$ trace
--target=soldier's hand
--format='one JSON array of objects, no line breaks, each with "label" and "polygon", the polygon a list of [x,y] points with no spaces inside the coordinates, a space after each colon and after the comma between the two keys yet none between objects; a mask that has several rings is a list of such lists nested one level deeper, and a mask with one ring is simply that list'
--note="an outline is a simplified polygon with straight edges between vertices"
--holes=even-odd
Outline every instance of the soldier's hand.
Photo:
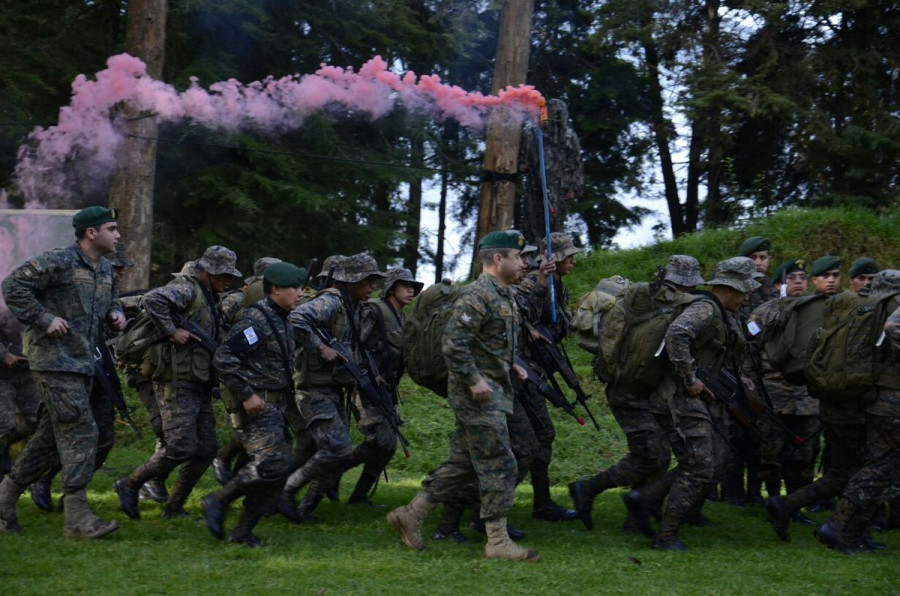
[{"label": "soldier's hand", "polygon": [[52,337],[62,337],[68,333],[69,325],[67,321],[60,317],[56,317],[55,316],[45,333]]},{"label": "soldier's hand", "polygon": [[27,359],[21,356],[16,355],[9,351],[3,359],[4,365],[11,369],[13,369],[22,364],[19,363],[26,363]]},{"label": "soldier's hand", "polygon": [[556,269],[556,261],[552,258],[548,260],[545,256],[540,265],[537,278],[539,283],[544,286],[548,285],[548,281],[551,275]]},{"label": "soldier's hand", "polygon": [[541,341],[545,343],[551,343],[551,341],[544,335],[535,329],[529,328],[529,333],[532,340],[536,342]]},{"label": "soldier's hand", "polygon": [[755,392],[755,384],[752,379],[742,376],[741,379],[745,389],[748,392]]},{"label": "soldier's hand", "polygon": [[319,356],[324,362],[328,363],[332,363],[338,360],[345,362],[346,360],[339,352],[332,348],[324,344],[321,344],[318,349]]},{"label": "soldier's hand", "polygon": [[517,378],[519,382],[524,382],[528,380],[528,375],[526,370],[521,366],[517,364],[513,364],[513,369],[516,374]]},{"label": "soldier's hand", "polygon": [[255,393],[242,403],[245,412],[249,415],[257,415],[263,412],[265,408],[265,402],[259,395]]},{"label": "soldier's hand", "polygon": [[109,320],[110,324],[115,330],[120,331],[124,329],[126,324],[126,318],[124,314],[120,312],[116,311],[109,315]]},{"label": "soldier's hand", "polygon": [[492,396],[492,391],[485,379],[481,378],[475,385],[469,387],[473,400],[478,403],[485,403],[490,401]]},{"label": "soldier's hand", "polygon": [[693,396],[697,396],[704,392],[712,396],[712,392],[708,389],[702,381],[697,380],[691,385],[686,385],[686,390],[689,395]]},{"label": "soldier's hand", "polygon": [[192,339],[200,343],[200,338],[184,329],[179,328],[170,336],[170,341],[176,344],[181,345],[185,344]]}]

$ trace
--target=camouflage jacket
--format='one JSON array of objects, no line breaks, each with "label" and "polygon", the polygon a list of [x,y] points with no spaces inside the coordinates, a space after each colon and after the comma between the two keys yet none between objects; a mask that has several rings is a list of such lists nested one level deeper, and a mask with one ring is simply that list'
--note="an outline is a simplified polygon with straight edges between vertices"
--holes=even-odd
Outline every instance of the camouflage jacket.
[{"label": "camouflage jacket", "polygon": [[239,401],[244,402],[254,393],[260,394],[264,391],[288,391],[292,389],[292,374],[290,359],[295,347],[294,339],[287,323],[287,313],[267,298],[241,311],[215,353],[214,362],[220,379]]},{"label": "camouflage jacket", "polygon": [[150,290],[143,296],[142,305],[155,323],[166,336],[171,336],[178,328],[173,319],[173,312],[186,316],[191,306],[197,297],[197,287],[200,287],[204,295],[203,305],[193,320],[211,336],[218,343],[224,333],[224,328],[217,298],[212,292],[204,289],[199,281],[192,277],[179,275],[165,286]]},{"label": "camouflage jacket", "polygon": [[714,296],[708,293],[706,298],[695,300],[670,325],[665,337],[666,350],[676,376],[686,387],[697,381],[692,368],[696,365],[708,367],[716,371],[723,367],[735,372],[740,372],[746,340],[737,314],[725,311],[720,306]]},{"label": "camouflage jacket", "polygon": [[[402,311],[398,314],[384,298],[377,301],[369,301],[363,309],[361,317],[360,340],[362,347],[373,354],[382,376],[392,387],[396,387],[403,373],[402,346],[402,330],[406,322],[406,313]],[[389,374],[392,370],[393,378]]]},{"label": "camouflage jacket", "polygon": [[321,360],[317,352],[323,342],[315,328],[321,328],[349,348],[358,360],[358,336],[354,338],[354,330],[360,330],[360,304],[348,304],[334,288],[321,291],[315,298],[296,307],[288,316],[288,322],[296,334],[298,352],[295,356],[295,380],[298,387],[346,385],[352,382],[351,376],[340,369],[339,362],[327,363]]},{"label": "camouflage jacket", "polygon": [[537,273],[531,273],[516,286],[521,294],[527,298],[527,303],[519,302],[519,306],[528,305],[528,310],[524,315],[526,320],[539,322],[551,330],[554,340],[558,343],[565,339],[568,331],[571,314],[566,309],[569,300],[568,291],[564,283],[556,275],[552,276],[555,294],[556,324],[551,323],[551,307],[549,285],[545,286],[539,283]]},{"label": "camouflage jacket", "polygon": [[766,388],[774,408],[779,414],[804,416],[818,414],[819,402],[808,394],[805,386],[798,386],[788,383],[781,372],[771,366],[760,343],[763,331],[777,319],[779,299],[777,297],[756,308],[751,314],[747,322],[749,343],[747,347],[748,355],[744,362],[744,374],[758,384],[753,362],[758,362]]},{"label": "camouflage jacket", "polygon": [[[900,417],[900,391],[879,388],[876,400],[865,408],[868,414],[879,416]],[[889,315],[884,328],[885,341],[889,341],[895,357],[894,366],[900,366],[900,307]]]},{"label": "camouflage jacket", "polygon": [[0,306],[0,379],[8,379],[17,378],[17,375],[27,374],[27,367],[19,368],[8,368],[2,361],[11,351],[14,355],[23,356],[23,333],[25,328],[12,315],[5,307]]},{"label": "camouflage jacket", "polygon": [[763,277],[759,281],[761,285],[755,291],[751,292],[749,296],[741,306],[740,315],[742,321],[747,322],[752,312],[761,305],[779,296],[778,291],[775,287],[773,282],[767,277]]},{"label": "camouflage jacket", "polygon": [[[512,294],[512,289],[501,286],[491,274],[483,273],[457,302],[443,332],[442,350],[450,375],[450,406],[474,409],[497,409],[511,414],[513,406],[513,389],[510,377],[519,333],[518,324],[518,308]],[[487,404],[476,404],[467,390],[482,378],[486,379],[493,391],[493,399]]]},{"label": "camouflage jacket", "polygon": [[[115,287],[113,270],[105,256],[93,262],[76,243],[66,248],[53,250],[33,258],[14,270],[2,283],[3,295],[8,308],[17,319],[27,326],[24,336],[25,355],[29,358],[30,370],[68,372],[93,375],[94,348],[101,340],[110,315],[122,312]],[[68,333],[60,337],[50,337],[45,332],[57,315],[69,323]]]}]

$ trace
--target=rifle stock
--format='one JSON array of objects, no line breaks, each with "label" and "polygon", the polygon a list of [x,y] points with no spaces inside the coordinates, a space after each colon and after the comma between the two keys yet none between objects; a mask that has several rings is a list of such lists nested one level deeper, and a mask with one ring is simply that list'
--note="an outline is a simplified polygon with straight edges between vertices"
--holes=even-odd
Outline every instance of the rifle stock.
[{"label": "rifle stock", "polygon": [[[553,388],[549,386],[546,376],[540,374],[525,362],[519,355],[514,356],[514,362],[525,370],[528,376],[527,382],[534,386],[538,393],[540,395],[555,407],[562,409],[564,412],[574,418],[579,425],[585,425],[585,420],[576,414],[573,407],[558,388]],[[524,399],[523,404],[529,400]]]}]

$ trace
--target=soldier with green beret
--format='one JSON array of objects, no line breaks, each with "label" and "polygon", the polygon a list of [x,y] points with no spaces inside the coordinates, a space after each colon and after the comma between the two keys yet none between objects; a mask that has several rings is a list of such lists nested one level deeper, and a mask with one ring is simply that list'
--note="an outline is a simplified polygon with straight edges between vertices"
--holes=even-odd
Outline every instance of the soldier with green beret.
[{"label": "soldier with green beret", "polygon": [[[311,300],[296,307],[287,318],[297,334],[298,350],[295,365],[296,406],[300,416],[299,427],[301,450],[314,453],[297,469],[290,474],[278,504],[278,510],[294,523],[312,522],[314,510],[340,477],[350,461],[353,450],[346,407],[344,388],[353,385],[353,379],[340,365],[342,356],[322,340],[316,328],[323,330],[350,349],[358,365],[363,362],[360,349],[361,305],[370,298],[377,285],[385,276],[373,257],[360,252],[329,264],[333,285],[321,291]],[[294,503],[297,492],[308,484],[312,484],[299,507]]]},{"label": "soldier with green beret", "polygon": [[850,282],[850,291],[859,294],[861,290],[866,287],[880,270],[876,261],[868,257],[861,257],[852,264],[849,270],[848,275]]},{"label": "soldier with green beret", "polygon": [[480,516],[485,522],[488,539],[485,553],[488,558],[535,561],[539,560],[537,553],[518,546],[509,539],[505,517],[512,505],[517,473],[517,464],[511,448],[507,420],[514,407],[513,377],[525,381],[525,371],[513,363],[519,331],[517,324],[517,305],[510,286],[515,282],[523,265],[520,252],[526,246],[524,237],[515,231],[489,233],[478,244],[482,273],[467,292],[457,300],[443,334],[443,353],[449,369],[448,402],[455,415],[456,427],[451,439],[449,458],[423,480],[423,489],[410,503],[391,512],[387,518],[391,527],[400,534],[405,546],[415,550],[424,550],[421,529],[426,517],[438,504],[466,502],[473,484],[477,484],[480,496]]},{"label": "soldier with green beret", "polygon": [[840,291],[840,281],[841,277],[840,268],[840,262],[837,257],[830,255],[825,255],[815,260],[810,267],[808,272],[816,292],[828,296],[834,295]]},{"label": "soldier with green beret", "polygon": [[205,520],[213,535],[224,540],[224,525],[228,504],[245,495],[241,516],[230,536],[230,541],[252,547],[259,546],[261,542],[252,532],[261,516],[272,514],[291,466],[291,445],[285,427],[284,408],[293,396],[293,375],[291,357],[295,347],[293,333],[286,318],[296,305],[301,287],[307,276],[305,270],[290,263],[279,261],[267,265],[262,274],[264,298],[242,310],[215,353],[214,363],[224,388],[222,395],[234,429],[250,458],[220,490],[204,497],[201,502]]},{"label": "soldier with green beret", "polygon": [[77,243],[67,248],[53,250],[33,258],[13,271],[2,283],[3,296],[8,308],[19,321],[27,326],[25,333],[26,354],[32,375],[45,407],[36,431],[10,473],[0,485],[0,532],[18,532],[22,529],[17,520],[15,504],[25,487],[34,482],[58,459],[62,466],[62,485],[66,500],[64,536],[98,538],[117,530],[119,523],[99,519],[87,506],[86,487],[93,475],[97,450],[98,430],[89,405],[94,372],[94,349],[103,339],[103,330],[108,325],[118,330],[124,329],[125,317],[118,302],[112,268],[106,256],[114,252],[119,238],[116,210],[97,206],[80,210],[72,219]]},{"label": "soldier with green beret", "polygon": [[145,357],[163,427],[164,446],[130,474],[117,480],[114,485],[123,511],[134,520],[139,518],[138,491],[146,481],[156,478],[166,478],[177,466],[178,478],[161,514],[166,518],[185,517],[184,503],[214,458],[218,449],[215,418],[212,405],[213,355],[201,342],[199,337],[180,326],[182,319],[195,324],[215,343],[220,343],[226,326],[220,307],[219,295],[241,274],[236,268],[236,254],[228,248],[216,245],[208,247],[200,258],[195,261],[190,275],[178,275],[166,286],[150,290],[143,297],[142,304],[158,329],[170,341],[152,345]]}]

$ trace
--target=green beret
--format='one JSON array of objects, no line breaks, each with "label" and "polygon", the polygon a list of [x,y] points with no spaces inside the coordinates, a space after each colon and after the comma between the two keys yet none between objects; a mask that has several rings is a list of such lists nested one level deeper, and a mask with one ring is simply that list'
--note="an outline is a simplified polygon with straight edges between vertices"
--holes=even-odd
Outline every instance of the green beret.
[{"label": "green beret", "polygon": [[849,271],[849,277],[851,278],[866,274],[876,274],[879,272],[879,268],[875,260],[867,257],[862,257],[853,263]]},{"label": "green beret", "polygon": [[478,249],[517,249],[522,250],[526,245],[524,237],[520,232],[513,230],[507,231],[499,231],[491,232],[482,238],[478,245]]},{"label": "green beret", "polygon": [[73,226],[76,231],[105,224],[116,221],[118,216],[118,210],[113,208],[108,208],[100,206],[93,206],[80,210],[73,218]]},{"label": "green beret", "polygon": [[766,238],[759,236],[755,236],[747,239],[741,244],[738,255],[746,257],[755,252],[764,251],[769,251],[771,247],[770,241]]},{"label": "green beret", "polygon": [[825,256],[818,258],[812,265],[809,270],[809,275],[814,277],[823,275],[825,273],[830,270],[839,269],[840,265],[840,261],[837,257],[830,255],[825,255]]},{"label": "green beret", "polygon": [[775,283],[781,283],[782,278],[785,276],[798,271],[805,272],[806,270],[806,265],[805,260],[801,259],[787,261],[779,265],[775,271],[772,278]]},{"label": "green beret", "polygon": [[281,287],[298,287],[303,285],[306,281],[307,277],[307,273],[306,269],[286,262],[278,262],[267,265],[263,273],[263,279],[272,284]]}]

